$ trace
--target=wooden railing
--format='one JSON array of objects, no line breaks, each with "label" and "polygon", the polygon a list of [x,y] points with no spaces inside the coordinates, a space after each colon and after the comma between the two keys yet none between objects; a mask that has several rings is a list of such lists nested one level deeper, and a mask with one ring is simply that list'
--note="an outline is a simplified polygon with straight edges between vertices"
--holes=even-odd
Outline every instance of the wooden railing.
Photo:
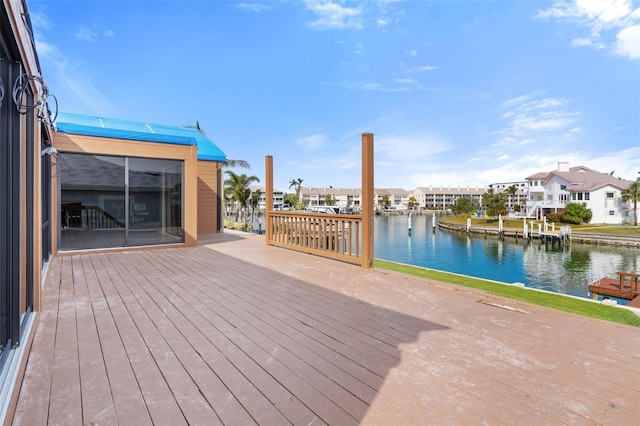
[{"label": "wooden railing", "polygon": [[278,246],[360,265],[362,264],[362,216],[346,214],[323,214],[300,212],[286,212],[272,211],[267,213],[266,218],[272,226],[267,226],[268,232],[266,236],[270,245]]},{"label": "wooden railing", "polygon": [[360,265],[364,268],[372,268],[374,256],[373,232],[374,198],[373,174],[374,164],[373,133],[362,133],[362,164],[361,215],[342,215],[295,212],[280,212],[274,210],[273,171],[273,157],[269,155],[265,156],[266,220],[266,233],[265,244],[284,247]]},{"label": "wooden railing", "polygon": [[78,204],[71,204],[63,205],[63,226],[69,228],[87,228],[94,229],[98,228],[102,229],[113,228],[124,228],[124,224],[112,215],[104,211],[101,207],[94,205],[82,205]]}]

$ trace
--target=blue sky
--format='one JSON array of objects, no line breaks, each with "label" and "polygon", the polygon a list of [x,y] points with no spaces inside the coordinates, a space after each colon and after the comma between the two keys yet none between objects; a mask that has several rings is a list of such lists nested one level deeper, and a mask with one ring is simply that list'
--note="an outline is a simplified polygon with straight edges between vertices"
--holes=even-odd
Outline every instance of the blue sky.
[{"label": "blue sky", "polygon": [[569,161],[572,166],[583,165],[627,179],[635,179],[640,168],[640,2],[621,0],[535,1],[117,1],[28,1],[45,82],[58,100],[60,111],[173,125],[194,125],[197,120],[208,136],[231,158],[250,161],[251,171],[235,170],[264,178],[265,155],[274,155],[274,186],[289,192],[289,180],[300,178],[310,187],[360,187],[361,133],[372,132],[375,138],[375,186],[411,189],[421,186],[482,186],[497,182],[520,180],[536,172],[554,170],[558,161]]}]

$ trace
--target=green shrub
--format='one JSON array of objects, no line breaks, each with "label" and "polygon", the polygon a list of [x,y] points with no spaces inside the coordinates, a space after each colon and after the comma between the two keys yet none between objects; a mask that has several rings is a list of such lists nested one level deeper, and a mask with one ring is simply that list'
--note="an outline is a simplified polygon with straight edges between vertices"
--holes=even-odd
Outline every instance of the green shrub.
[{"label": "green shrub", "polygon": [[552,223],[561,223],[561,217],[562,213],[548,213],[546,216],[546,218],[547,222]]},{"label": "green shrub", "polygon": [[568,203],[565,208],[564,215],[567,221],[563,223],[569,223],[576,224],[587,223],[591,221],[592,215],[592,211],[586,207],[586,205],[582,203]]},{"label": "green shrub", "polygon": [[232,230],[235,230],[247,232],[252,232],[253,228],[253,224],[252,223],[234,222],[236,221],[225,220],[224,223],[224,228]]}]

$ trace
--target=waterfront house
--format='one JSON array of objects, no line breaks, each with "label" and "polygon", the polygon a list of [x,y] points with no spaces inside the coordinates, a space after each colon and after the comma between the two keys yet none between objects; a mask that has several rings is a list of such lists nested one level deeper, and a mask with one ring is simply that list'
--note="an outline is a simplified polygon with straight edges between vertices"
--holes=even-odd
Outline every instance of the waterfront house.
[{"label": "waterfront house", "polygon": [[527,217],[542,218],[547,214],[563,211],[567,203],[583,203],[592,213],[591,223],[616,224],[632,220],[632,212],[629,203],[623,203],[621,193],[624,189],[628,188],[632,181],[618,178],[606,173],[599,172],[584,166],[569,167],[569,163],[559,162],[556,170],[548,172],[540,172],[526,178],[528,186]]}]

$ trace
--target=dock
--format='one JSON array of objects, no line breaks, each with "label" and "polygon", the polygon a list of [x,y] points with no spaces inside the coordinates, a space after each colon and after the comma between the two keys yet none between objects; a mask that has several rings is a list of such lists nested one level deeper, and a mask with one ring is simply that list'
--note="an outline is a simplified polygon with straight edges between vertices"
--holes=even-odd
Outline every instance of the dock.
[{"label": "dock", "polygon": [[600,295],[630,300],[627,306],[637,307],[640,308],[640,289],[638,286],[638,280],[640,274],[617,271],[618,278],[604,278],[600,279],[594,283],[589,285],[589,292],[595,301]]}]

